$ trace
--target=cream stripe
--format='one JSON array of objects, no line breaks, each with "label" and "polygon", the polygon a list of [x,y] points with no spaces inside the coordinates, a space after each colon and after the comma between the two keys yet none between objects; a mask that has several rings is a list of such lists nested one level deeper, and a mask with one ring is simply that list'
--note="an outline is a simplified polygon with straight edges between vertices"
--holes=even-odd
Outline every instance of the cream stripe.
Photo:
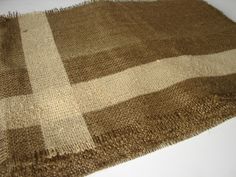
[{"label": "cream stripe", "polygon": [[39,14],[27,15],[19,18],[19,25],[20,25],[23,48],[24,52],[31,84],[33,89],[34,93],[40,92],[45,89],[52,87],[58,87],[68,85],[69,81],[65,70],[61,61],[61,59],[56,47],[49,24],[48,23],[45,14],[41,13]]},{"label": "cream stripe", "polygon": [[81,110],[84,113],[100,109],[132,98],[141,95],[155,92],[187,79],[198,77],[227,75],[228,74],[236,73],[236,50],[231,50],[225,52],[208,55],[196,56],[184,56],[168,58],[143,65],[137,66],[118,73],[90,81],[73,85],[76,97]]},{"label": "cream stripe", "polygon": [[94,144],[86,125],[84,119],[78,109],[79,108],[74,98],[72,89],[56,46],[53,37],[46,15],[43,13],[39,13],[35,14],[32,14],[19,17],[19,22],[21,33],[22,42],[25,59],[32,87],[34,100],[39,107],[40,113],[40,121],[47,149],[55,149],[61,153],[73,152],[93,147]]},{"label": "cream stripe", "polygon": [[[232,50],[220,53],[202,56],[185,56],[170,58],[132,68],[122,72],[101,78],[87,82],[78,84],[72,86],[75,94],[76,94],[76,99],[82,109],[83,113],[97,110],[132,98],[140,95],[158,91],[181,81],[197,77],[218,76],[236,73],[236,60],[234,59],[236,55],[236,50]],[[8,129],[12,129],[39,125],[39,119],[41,110],[39,106],[35,104],[34,95],[21,95],[0,100],[2,110],[8,110],[4,115],[8,121]],[[53,105],[59,103],[53,103],[54,99],[48,98],[47,104],[49,104],[49,108],[53,107]],[[65,93],[57,96],[60,97],[64,97]],[[51,96],[47,92],[44,97]],[[2,122],[2,128],[6,125]],[[66,116],[63,112],[62,116]],[[74,111],[70,109],[70,111]]]}]

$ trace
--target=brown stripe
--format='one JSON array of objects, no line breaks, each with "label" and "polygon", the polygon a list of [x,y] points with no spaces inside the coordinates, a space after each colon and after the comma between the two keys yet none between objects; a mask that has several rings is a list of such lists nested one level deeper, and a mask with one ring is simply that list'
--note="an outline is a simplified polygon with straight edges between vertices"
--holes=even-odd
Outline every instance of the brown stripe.
[{"label": "brown stripe", "polygon": [[3,45],[5,38],[7,30],[6,24],[6,20],[5,19],[0,17],[0,71],[4,69],[2,68],[4,68],[2,62],[2,58],[4,57],[4,53],[5,53],[2,43]]},{"label": "brown stripe", "polygon": [[104,51],[89,55],[84,56],[80,56],[75,58],[63,61],[66,70],[71,83],[77,83],[86,81],[112,74],[119,72],[128,68],[147,63],[152,62],[159,59],[163,59],[167,57],[173,57],[180,56],[185,54],[192,55],[204,54],[218,52],[222,51],[236,47],[236,36],[232,38],[232,35],[224,35],[220,36],[215,34],[211,35],[198,37],[200,38],[192,39],[188,38],[164,40],[160,41],[156,40],[151,41],[147,41],[134,45],[130,46],[127,48],[122,47],[113,49],[108,51]]},{"label": "brown stripe", "polygon": [[[54,37],[58,49],[63,61],[71,83],[76,83],[89,80],[111,74],[127,69],[127,68],[169,57],[173,57],[183,55],[197,55],[208,54],[236,48],[236,24],[227,19],[214,9],[199,1],[193,0],[170,1],[172,2],[162,1],[145,3],[141,2],[136,3],[124,2],[120,3],[104,2],[96,3],[81,7],[68,11],[47,15]],[[97,13],[90,13],[92,11]]]},{"label": "brown stripe", "polygon": [[7,97],[9,97],[19,95],[31,94],[33,92],[32,91],[28,75],[26,68],[22,46],[18,20],[17,18],[14,18],[10,20],[4,20],[1,24],[1,31],[4,32],[3,36],[1,37],[0,60],[0,99]]},{"label": "brown stripe", "polygon": [[[105,108],[101,110],[88,113],[84,115],[91,134],[96,135],[96,136],[128,126],[139,126],[143,128],[154,125],[160,128],[165,128],[163,127],[171,128],[172,125],[182,123],[189,124],[193,123],[195,114],[202,114],[206,113],[212,109],[212,105],[214,101],[220,101],[224,102],[225,106],[231,105],[233,103],[236,107],[236,92],[235,94],[236,86],[236,74],[219,77],[205,77],[186,80],[178,84],[176,84],[161,91],[137,97],[122,103]],[[183,115],[178,119],[173,119],[167,115],[177,113],[182,111]],[[184,117],[184,114],[191,114],[191,111],[193,115]],[[204,102],[200,101],[204,98]],[[189,110],[186,112],[181,110]]]},{"label": "brown stripe", "polygon": [[[55,128],[55,122],[65,124],[74,123],[79,120],[77,116],[82,117],[78,112],[85,113],[99,110],[128,100],[139,96],[155,92],[160,91],[185,80],[200,77],[221,76],[236,73],[236,62],[235,58],[236,50],[231,50],[224,52],[215,54],[199,56],[184,56],[176,57],[150,63],[136,67],[130,68],[125,71],[97,79],[82,83],[72,85],[72,88],[66,81],[64,86],[60,88],[54,88],[43,90],[41,88],[41,92],[28,95],[16,96],[0,100],[0,103],[3,104],[2,111],[7,122],[7,129],[13,129],[40,125],[40,119],[47,128],[50,128],[50,125]],[[77,125],[83,125],[83,122],[77,122]],[[42,85],[43,89],[48,83]],[[55,129],[56,131],[60,129]]]},{"label": "brown stripe", "polygon": [[[22,46],[20,31],[18,22],[18,18],[14,18],[10,19],[5,19],[4,23],[2,23],[3,28],[5,31],[3,39],[1,44],[2,46],[2,50],[1,52],[3,57],[0,58],[0,71],[4,70],[9,70],[17,68],[26,68]],[[1,29],[2,31],[2,26]]]}]

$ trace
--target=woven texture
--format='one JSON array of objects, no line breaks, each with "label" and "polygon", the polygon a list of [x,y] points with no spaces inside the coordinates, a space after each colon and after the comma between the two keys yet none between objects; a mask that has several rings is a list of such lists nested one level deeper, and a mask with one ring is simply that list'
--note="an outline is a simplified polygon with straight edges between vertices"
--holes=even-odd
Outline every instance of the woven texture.
[{"label": "woven texture", "polygon": [[41,177],[82,176],[103,168],[131,159],[198,134],[236,115],[236,24],[212,7],[199,0],[162,0],[155,2],[95,2],[67,9],[7,17],[0,17],[0,176],[6,176]]}]

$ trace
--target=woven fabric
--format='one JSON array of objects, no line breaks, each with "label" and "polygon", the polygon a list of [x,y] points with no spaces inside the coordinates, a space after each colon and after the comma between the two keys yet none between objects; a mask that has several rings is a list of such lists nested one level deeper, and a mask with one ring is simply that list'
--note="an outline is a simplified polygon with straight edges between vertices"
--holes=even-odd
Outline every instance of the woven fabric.
[{"label": "woven fabric", "polygon": [[206,3],[199,0],[162,0],[155,2],[95,2],[80,6],[67,9],[7,17],[0,17],[0,176],[43,176],[47,177],[74,176],[83,176],[98,170],[139,156],[198,134],[236,115],[236,24]]}]

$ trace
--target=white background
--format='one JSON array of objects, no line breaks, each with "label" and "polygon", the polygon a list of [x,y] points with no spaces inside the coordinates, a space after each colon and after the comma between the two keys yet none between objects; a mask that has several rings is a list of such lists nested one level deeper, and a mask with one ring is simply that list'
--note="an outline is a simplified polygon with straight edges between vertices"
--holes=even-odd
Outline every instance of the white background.
[{"label": "white background", "polygon": [[[111,168],[100,171],[89,176],[92,177],[236,177],[236,118],[234,118],[193,138],[189,139],[147,155]],[[16,11],[22,13],[45,10],[69,6],[83,2],[83,0],[39,0],[41,1],[33,0],[0,0],[0,14],[6,14],[10,11],[11,12]],[[236,0],[205,0],[220,10],[226,15],[233,20],[236,21]]]}]

